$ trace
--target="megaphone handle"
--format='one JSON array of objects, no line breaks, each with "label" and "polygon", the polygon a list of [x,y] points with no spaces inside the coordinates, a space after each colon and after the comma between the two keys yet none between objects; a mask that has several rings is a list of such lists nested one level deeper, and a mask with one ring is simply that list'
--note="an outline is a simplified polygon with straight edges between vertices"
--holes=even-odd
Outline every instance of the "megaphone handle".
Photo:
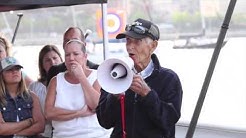
[{"label": "megaphone handle", "polygon": [[120,97],[121,112],[121,115],[122,119],[121,117],[122,121],[122,138],[126,138],[125,123],[125,95],[123,94],[121,94]]}]

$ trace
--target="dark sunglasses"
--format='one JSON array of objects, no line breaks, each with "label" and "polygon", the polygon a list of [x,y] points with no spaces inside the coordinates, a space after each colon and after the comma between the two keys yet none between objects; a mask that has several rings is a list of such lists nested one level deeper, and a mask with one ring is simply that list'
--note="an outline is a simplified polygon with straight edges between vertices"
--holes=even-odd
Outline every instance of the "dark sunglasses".
[{"label": "dark sunglasses", "polygon": [[127,26],[126,24],[125,31],[132,31],[138,34],[143,35],[145,34],[149,36],[154,40],[156,40],[156,38],[150,31],[150,30],[140,25],[136,24],[128,24]]},{"label": "dark sunglasses", "polygon": [[125,31],[133,31],[138,34],[143,34],[141,35],[148,33],[149,33],[147,28],[143,27],[144,26],[136,25],[128,24],[127,26],[126,24]]}]

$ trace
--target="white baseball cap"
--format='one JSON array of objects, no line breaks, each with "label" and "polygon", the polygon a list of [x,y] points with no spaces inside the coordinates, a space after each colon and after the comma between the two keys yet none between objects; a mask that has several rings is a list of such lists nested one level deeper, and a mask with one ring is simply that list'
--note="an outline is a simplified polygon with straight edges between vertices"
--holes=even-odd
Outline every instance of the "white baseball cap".
[{"label": "white baseball cap", "polygon": [[0,72],[4,70],[7,70],[12,68],[13,67],[17,66],[21,68],[23,68],[23,66],[21,66],[18,60],[13,57],[7,57],[3,58],[0,62]]}]

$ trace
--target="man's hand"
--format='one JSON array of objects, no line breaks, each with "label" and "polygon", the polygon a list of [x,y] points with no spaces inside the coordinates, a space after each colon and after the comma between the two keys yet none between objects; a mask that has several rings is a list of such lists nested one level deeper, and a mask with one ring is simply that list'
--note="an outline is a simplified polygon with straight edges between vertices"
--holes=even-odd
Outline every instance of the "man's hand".
[{"label": "man's hand", "polygon": [[143,97],[147,95],[151,90],[147,84],[146,83],[141,76],[142,75],[134,75],[132,83],[130,87],[131,90],[140,95]]}]

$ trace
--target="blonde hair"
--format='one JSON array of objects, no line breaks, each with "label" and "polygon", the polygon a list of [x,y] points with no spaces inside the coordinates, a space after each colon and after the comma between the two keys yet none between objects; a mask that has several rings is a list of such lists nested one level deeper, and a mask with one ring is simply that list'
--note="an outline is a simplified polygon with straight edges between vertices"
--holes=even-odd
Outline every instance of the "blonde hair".
[{"label": "blonde hair", "polygon": [[0,34],[0,45],[4,47],[6,54],[6,56],[11,56],[11,50],[12,46],[5,36],[1,33]]},{"label": "blonde hair", "polygon": [[[17,95],[20,95],[23,99],[27,100],[31,98],[31,96],[30,92],[27,87],[25,81],[23,77],[23,76],[22,74],[21,81],[19,83],[17,90]],[[8,103],[7,102],[5,98],[7,94],[7,90],[8,91],[5,86],[6,86],[6,84],[3,78],[3,72],[1,72],[0,75],[0,105],[4,106]]]},{"label": "blonde hair", "polygon": [[86,53],[86,46],[85,42],[82,41],[78,39],[73,39],[69,40],[68,42],[66,42],[65,46],[73,42],[75,42],[81,45],[81,51],[84,53]]}]

